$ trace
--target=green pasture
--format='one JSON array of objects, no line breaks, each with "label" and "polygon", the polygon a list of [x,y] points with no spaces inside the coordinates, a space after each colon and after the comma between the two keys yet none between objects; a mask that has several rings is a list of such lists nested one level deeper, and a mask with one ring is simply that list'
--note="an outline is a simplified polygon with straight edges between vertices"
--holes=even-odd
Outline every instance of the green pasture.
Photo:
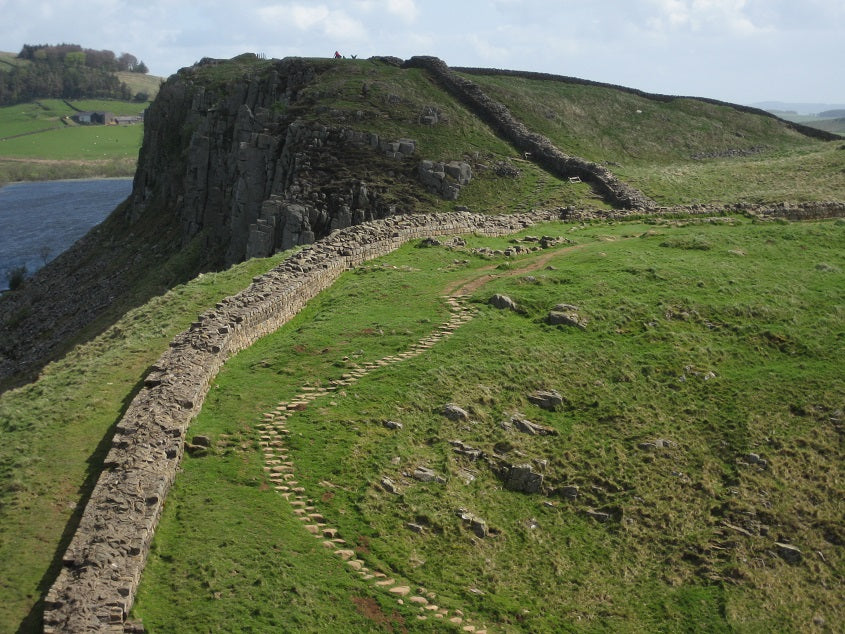
[{"label": "green pasture", "polygon": [[[204,458],[188,458],[161,522],[134,613],[150,631],[195,631],[191,619],[202,613],[225,630],[273,631],[287,623],[298,631],[322,631],[329,622],[366,632],[353,611],[360,596],[368,597],[410,631],[438,630],[410,605],[385,605],[385,593],[364,586],[294,520],[290,505],[266,485],[254,425],[281,400],[289,399],[305,385],[320,386],[361,364],[404,350],[448,317],[440,296],[451,281],[471,279],[492,266],[497,278],[472,295],[480,316],[426,354],[374,372],[356,383],[317,401],[290,419],[290,449],[298,480],[318,509],[370,566],[437,595],[439,605],[462,609],[498,631],[796,631],[816,619],[839,623],[844,618],[837,590],[845,565],[835,537],[843,501],[836,417],[845,385],[839,368],[843,309],[845,225],[840,222],[760,225],[736,218],[714,223],[548,225],[528,232],[567,236],[574,241],[532,274],[508,275],[532,258],[482,258],[467,251],[408,247],[346,275],[289,324],[232,360],[217,379],[191,433],[209,435],[217,448]],[[491,454],[500,446],[510,461],[532,462],[551,486],[578,486],[578,498],[508,492],[487,464],[459,457],[449,445],[455,438]],[[545,324],[546,312],[560,302],[575,304],[590,321],[585,331]],[[498,424],[516,412],[558,431],[559,436],[533,437],[505,430]],[[565,396],[563,409],[548,413],[527,402],[526,395],[535,389],[557,389]],[[460,507],[484,518],[495,533],[479,540],[455,516]],[[775,540],[788,540],[807,554],[801,565],[790,565],[775,554]],[[446,484],[420,483],[404,475],[423,464],[446,476]],[[493,292],[507,293],[522,307],[519,313],[497,311],[485,303]],[[469,410],[471,423],[451,423],[439,411],[449,401]],[[388,494],[378,483],[385,475],[400,484],[400,495]],[[507,246],[508,240],[475,239],[469,246]],[[768,461],[765,469],[746,460],[752,452]],[[384,420],[402,421],[402,431],[386,430]],[[587,511],[607,512],[608,522],[592,520]],[[663,449],[642,448],[656,439],[668,440]],[[425,527],[420,535],[407,529],[409,521]]]},{"label": "green pasture", "polygon": [[0,156],[7,157],[32,158],[62,160],[98,160],[128,158],[137,158],[144,129],[140,126],[81,126],[57,128],[44,133],[23,136],[0,141]]}]

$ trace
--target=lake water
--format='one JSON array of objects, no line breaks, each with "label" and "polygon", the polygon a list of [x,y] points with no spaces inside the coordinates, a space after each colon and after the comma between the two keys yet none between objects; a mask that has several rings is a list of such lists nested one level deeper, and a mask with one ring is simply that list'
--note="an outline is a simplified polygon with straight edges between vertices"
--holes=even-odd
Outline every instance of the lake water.
[{"label": "lake water", "polygon": [[0,291],[8,288],[6,272],[25,264],[30,275],[53,259],[102,221],[131,193],[132,179],[97,179],[15,183],[0,188]]}]

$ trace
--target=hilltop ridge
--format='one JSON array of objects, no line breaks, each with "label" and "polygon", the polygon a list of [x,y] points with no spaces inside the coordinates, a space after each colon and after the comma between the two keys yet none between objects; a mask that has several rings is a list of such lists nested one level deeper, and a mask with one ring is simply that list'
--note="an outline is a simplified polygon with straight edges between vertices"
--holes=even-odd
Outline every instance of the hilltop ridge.
[{"label": "hilltop ridge", "polygon": [[436,631],[559,631],[564,628],[792,630],[841,622],[842,530],[838,524],[842,378],[837,366],[842,292],[845,145],[808,135],[776,118],[691,98],[658,99],[601,85],[498,73],[459,73],[436,58],[348,60],[267,59],[245,54],[228,61],[207,59],[170,77],[152,106],[131,197],[102,224],[18,291],[2,297],[0,426],[7,441],[0,450],[1,622],[26,633],[42,629],[182,631],[216,623],[228,630],[326,629]]},{"label": "hilltop ridge", "polygon": [[[583,88],[603,91],[590,119],[534,117],[535,108],[550,108],[524,90],[518,98],[489,83],[499,71],[471,82],[435,58],[348,60],[303,59],[267,60],[246,54],[229,61],[205,59],[167,79],[148,113],[132,195],[109,219],[72,250],[37,275],[23,291],[3,297],[5,319],[0,328],[0,377],[37,366],[83,329],[96,333],[99,318],[112,319],[132,304],[196,274],[311,241],[337,228],[393,214],[466,207],[484,212],[524,211],[531,207],[568,206],[650,208],[688,202],[679,196],[676,176],[664,192],[665,164],[682,161],[696,170],[715,170],[714,175],[690,175],[680,188],[698,183],[711,198],[694,197],[695,202],[729,203],[779,201],[779,192],[760,191],[764,171],[777,180],[783,152],[797,152],[798,160],[842,158],[820,141],[820,135],[745,109],[686,99],[625,102],[644,97],[594,84]],[[831,180],[820,173],[788,187],[797,203],[842,198],[841,176]],[[623,123],[613,105],[646,113],[649,128]],[[604,111],[609,118],[574,137],[563,126],[596,119]],[[745,156],[752,173],[738,179],[732,161]],[[729,174],[732,181],[724,198],[707,181],[722,183]],[[515,77],[545,92],[549,82]],[[686,127],[683,140],[672,146],[671,134]],[[577,108],[578,95],[560,102],[563,108]],[[75,289],[90,289],[84,299]],[[769,160],[758,170],[755,160]],[[620,144],[603,147],[608,139]]]}]

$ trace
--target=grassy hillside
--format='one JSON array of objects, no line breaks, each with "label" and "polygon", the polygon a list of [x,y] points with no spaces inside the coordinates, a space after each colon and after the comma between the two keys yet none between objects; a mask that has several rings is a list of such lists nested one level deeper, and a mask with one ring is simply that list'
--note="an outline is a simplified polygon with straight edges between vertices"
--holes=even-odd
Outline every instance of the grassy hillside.
[{"label": "grassy hillside", "polygon": [[165,78],[153,75],[124,71],[115,73],[119,80],[129,86],[133,96],[140,92],[147,93],[150,100],[153,100],[157,94],[161,84]]},{"label": "grassy hillside", "polygon": [[32,62],[28,60],[18,58],[16,53],[0,51],[0,65],[1,65],[7,68],[18,66],[31,64]]},{"label": "grassy hillside", "polygon": [[35,383],[0,395],[0,427],[4,440],[0,452],[0,559],[4,562],[0,584],[0,631],[14,631],[23,619],[25,632],[40,631],[40,610],[29,612],[55,577],[61,550],[65,547],[81,511],[80,502],[93,485],[104,457],[111,431],[149,367],[166,349],[168,340],[188,326],[195,313],[248,285],[253,275],[263,272],[279,259],[279,255],[270,261],[254,260],[221,274],[205,274],[185,287],[178,287],[130,312],[99,337],[77,347],[63,359],[47,367]]},{"label": "grassy hillside", "polygon": [[[165,514],[135,612],[151,631],[190,631],[191,614],[204,613],[225,629],[271,631],[284,622],[315,633],[351,613],[362,596],[377,603],[376,620],[388,614],[410,631],[437,631],[431,620],[418,622],[419,606],[398,602],[352,573],[297,522],[293,507],[269,487],[257,443],[262,415],[306,387],[325,386],[356,367],[406,350],[448,317],[440,295],[486,272],[494,278],[471,293],[479,315],[449,339],[412,360],[395,363],[308,405],[289,418],[287,446],[297,480],[320,513],[367,566],[435,594],[438,605],[458,608],[497,631],[729,631],[796,631],[822,619],[831,625],[844,619],[838,588],[845,570],[841,541],[841,395],[845,386],[839,367],[842,324],[845,224],[761,225],[730,218],[725,223],[673,223],[543,227],[532,232],[565,236],[575,243],[539,257],[486,259],[462,250],[408,248],[346,277],[291,324],[242,354],[222,372],[192,432],[212,437],[215,449],[204,458],[189,459]],[[552,487],[577,486],[577,497],[508,492],[487,464],[454,453],[455,440],[516,463],[531,463]],[[589,322],[585,330],[545,324],[546,312],[560,302],[575,304]],[[557,436],[530,436],[501,426],[516,412],[556,431]],[[565,402],[557,412],[543,411],[525,398],[536,389],[558,389]],[[492,533],[478,539],[455,514],[460,507],[485,520]],[[505,292],[523,308],[521,313],[499,311],[485,304],[493,292]],[[446,478],[444,484],[418,482],[408,474],[425,465]],[[805,553],[799,564],[786,563],[774,543],[789,542]],[[470,411],[470,421],[452,422],[440,412],[451,401]],[[475,239],[469,246],[504,247],[506,242]],[[389,494],[380,483],[387,476],[401,492]],[[402,430],[385,429],[387,419],[402,422]]]},{"label": "grassy hillside", "polygon": [[[435,611],[498,631],[791,631],[835,629],[845,619],[840,590],[845,574],[842,451],[845,222],[786,223],[729,218],[549,224],[522,233],[562,238],[557,245],[525,255],[504,256],[511,239],[470,238],[458,249],[413,244],[345,275],[289,324],[233,359],[218,378],[189,434],[207,434],[212,446],[204,458],[187,456],[162,518],[133,615],[155,632],[230,631],[445,631]],[[63,358],[46,366],[33,383],[0,393],[0,631],[40,632],[41,597],[53,581],[120,416],[171,337],[218,300],[241,289],[284,256],[250,262],[173,287],[203,261],[203,236],[174,256],[143,249],[165,230],[135,225],[130,242],[102,240],[124,259],[99,274],[140,276],[120,305],[143,304],[91,324]],[[519,118],[568,152],[601,162],[663,203],[845,199],[845,154],[840,143],[814,142],[771,120],[692,100],[658,103],[606,88],[472,75]],[[477,211],[504,212],[542,206],[606,207],[587,185],[562,182],[523,157],[421,71],[360,60],[317,61],[323,71],[289,108],[290,117],[417,140],[419,158],[471,161],[475,176],[458,201]],[[70,110],[58,100],[0,112],[0,137],[24,135],[0,142],[0,165],[128,165],[141,128],[66,127],[60,121]],[[336,384],[331,393],[292,406],[283,447],[311,515],[335,529],[366,574],[359,574],[303,526],[302,509],[273,489],[274,463],[265,462],[264,415],[303,395]],[[455,207],[409,186],[362,150],[330,174],[340,180],[367,164],[374,183],[428,211]],[[198,68],[192,80],[217,88],[270,68],[270,62],[246,56],[227,64]],[[394,358],[438,330],[451,314],[443,296],[463,296],[475,317],[405,361]],[[527,464],[545,479],[542,493],[510,491],[498,467]],[[585,329],[548,324],[547,315],[558,304],[576,305]],[[527,399],[537,389],[558,390],[564,402],[548,412]],[[521,311],[500,311],[487,303],[494,292],[510,295]],[[518,413],[552,435],[522,434],[511,420]],[[405,598],[374,584],[376,570],[410,592]],[[470,419],[452,422],[441,414],[447,402],[464,407]],[[443,480],[422,482],[412,474],[426,466]],[[455,451],[457,441],[484,453],[479,460]],[[422,123],[428,112],[438,113],[437,125]],[[113,235],[129,232],[115,219]]]},{"label": "grassy hillside", "polygon": [[548,136],[563,151],[608,165],[612,171],[663,204],[683,204],[707,202],[733,203],[745,200],[769,202],[782,200],[786,191],[790,200],[842,199],[845,195],[845,152],[838,151],[842,143],[811,140],[774,119],[692,99],[680,98],[665,103],[606,87],[565,83],[557,81],[471,74],[465,75],[506,106],[531,129]]},{"label": "grassy hillside", "polygon": [[[832,624],[843,619],[837,588],[842,579],[841,488],[841,348],[845,227],[841,222],[759,225],[737,218],[717,223],[550,225],[531,232],[564,236],[573,243],[517,259],[412,245],[346,276],[293,322],[232,361],[220,376],[192,433],[210,435],[214,447],[207,458],[187,459],[163,518],[135,611],[151,631],[195,631],[199,613],[225,630],[272,631],[286,625],[313,632],[341,622],[355,631],[402,626],[412,632],[439,628],[344,566],[297,522],[292,507],[269,485],[257,442],[262,414],[309,386],[325,385],[353,368],[401,351],[434,330],[448,315],[441,297],[486,274],[493,279],[470,292],[479,315],[425,354],[372,373],[291,417],[289,450],[301,487],[367,565],[436,595],[437,604],[504,631],[732,629],[792,631],[820,619]],[[4,454],[2,618],[3,628],[14,629],[45,586],[65,521],[73,515],[81,482],[90,483],[105,449],[101,443],[146,367],[202,307],[239,288],[270,262],[253,261],[228,273],[202,277],[131,313],[102,336],[49,367],[35,384],[0,396]],[[458,439],[493,456],[496,446],[512,462],[533,462],[553,487],[578,486],[578,497],[507,492],[488,465],[456,455],[448,442]],[[589,321],[585,331],[543,323],[547,311],[560,302],[575,304]],[[499,426],[515,412],[559,432],[557,436],[528,436]],[[565,399],[561,410],[549,413],[527,402],[526,395],[537,388],[558,389]],[[454,513],[461,507],[484,519],[495,533],[479,540]],[[498,312],[485,304],[492,292],[505,292],[521,305],[523,313]],[[401,474],[424,464],[446,478],[446,484],[422,483]],[[447,401],[469,410],[471,423],[452,423],[439,413]],[[804,553],[799,565],[778,557],[775,541],[790,541]],[[387,494],[378,482],[387,475],[402,489],[400,495]],[[472,239],[468,247],[505,247],[509,241]],[[382,421],[400,420],[403,430],[387,431]],[[766,468],[748,462],[752,452],[768,462]],[[587,511],[608,513],[608,522],[597,522]],[[669,440],[664,448],[648,448],[655,439]],[[35,609],[23,631],[34,631]]]}]

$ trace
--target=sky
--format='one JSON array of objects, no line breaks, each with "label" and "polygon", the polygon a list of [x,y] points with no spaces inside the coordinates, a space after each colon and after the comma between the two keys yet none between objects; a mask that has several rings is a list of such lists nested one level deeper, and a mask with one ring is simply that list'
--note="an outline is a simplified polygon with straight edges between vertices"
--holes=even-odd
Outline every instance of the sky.
[{"label": "sky", "polygon": [[331,57],[336,50],[347,56],[390,55],[405,59],[415,55],[435,55],[451,66],[471,66],[547,72],[637,88],[648,92],[713,98],[743,104],[771,101],[845,104],[845,0],[489,0],[300,0],[283,2],[268,0],[134,0],[0,0],[0,50],[18,52],[24,44],[76,43],[88,48],[128,52],[145,62],[152,74],[167,76],[206,57],[229,58],[248,51],[278,58],[289,56]]}]

